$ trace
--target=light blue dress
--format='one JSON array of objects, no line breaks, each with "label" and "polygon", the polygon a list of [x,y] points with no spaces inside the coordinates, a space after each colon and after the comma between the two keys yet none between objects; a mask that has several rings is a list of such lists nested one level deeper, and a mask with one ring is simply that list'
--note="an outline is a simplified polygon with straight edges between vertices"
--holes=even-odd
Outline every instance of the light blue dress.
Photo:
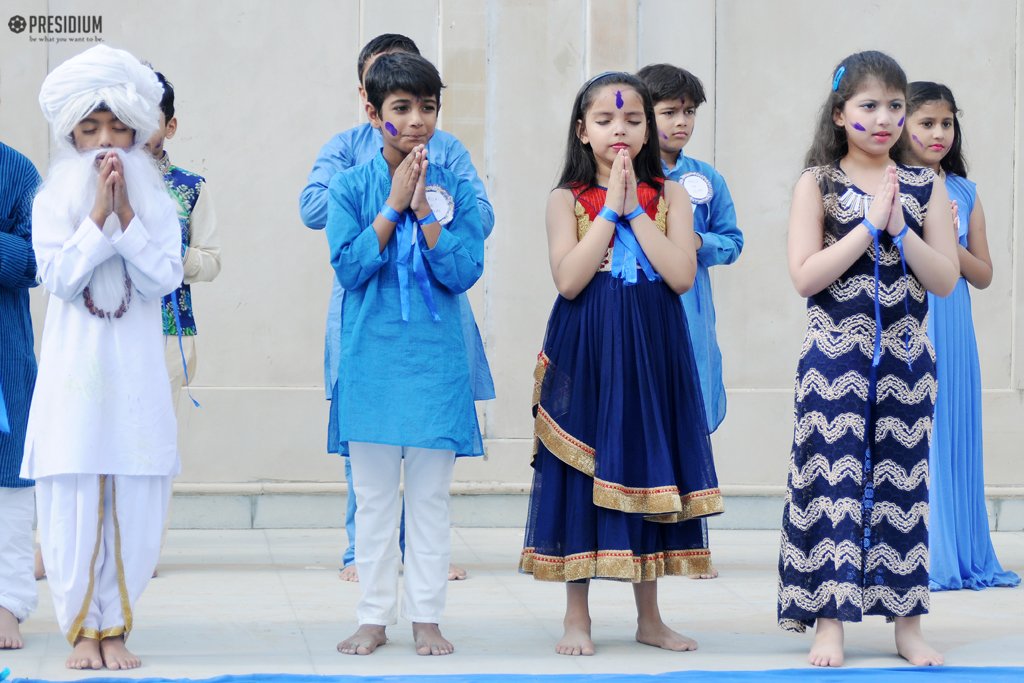
[{"label": "light blue dress", "polygon": [[[431,164],[427,171],[428,196],[438,187],[437,194],[451,199],[450,221],[438,213],[443,227],[434,248],[421,247],[427,271],[426,283],[437,314],[435,319],[411,265],[407,265],[408,281],[404,283],[398,229],[381,252],[372,223],[389,194],[391,181],[386,161],[380,153],[369,162],[335,176],[329,187],[329,208],[326,229],[335,276],[345,291],[342,313],[341,353],[335,403],[341,445],[353,441],[454,451],[461,456],[483,454],[476,415],[466,341],[462,329],[459,296],[476,282],[483,270],[484,231],[472,186],[445,169]],[[403,319],[403,296],[408,302],[408,319]]]},{"label": "light blue dress", "polygon": [[702,390],[709,432],[714,432],[724,419],[727,404],[722,375],[722,358],[716,335],[716,317],[709,270],[712,266],[731,264],[736,261],[742,250],[744,238],[737,225],[734,204],[724,178],[710,164],[685,156],[682,150],[673,169],[661,162],[666,179],[682,183],[690,193],[694,217],[694,230],[702,236],[702,245],[697,254],[698,267],[693,287],[681,297],[688,324],[690,340]]},{"label": "light blue dress", "polygon": [[[1019,575],[1001,568],[991,542],[984,490],[980,367],[968,283],[961,276],[950,296],[942,298],[928,294],[930,319],[928,332],[936,351],[938,388],[929,460],[930,488],[930,553],[929,588],[934,591],[968,588],[977,590],[995,586],[1017,586],[1020,582]],[[950,198],[958,203],[960,245],[966,247],[970,218],[975,203],[976,187],[972,181],[956,175],[947,175],[946,185]]]}]

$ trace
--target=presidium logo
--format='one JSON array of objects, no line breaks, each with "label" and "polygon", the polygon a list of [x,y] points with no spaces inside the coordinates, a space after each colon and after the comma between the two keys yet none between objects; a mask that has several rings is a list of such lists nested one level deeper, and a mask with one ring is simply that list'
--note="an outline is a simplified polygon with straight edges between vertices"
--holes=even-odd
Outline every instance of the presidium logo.
[{"label": "presidium logo", "polygon": [[102,42],[102,16],[96,15],[31,15],[27,17],[15,15],[8,20],[8,27],[12,33],[19,34],[28,31],[29,42],[63,43],[68,42]]}]

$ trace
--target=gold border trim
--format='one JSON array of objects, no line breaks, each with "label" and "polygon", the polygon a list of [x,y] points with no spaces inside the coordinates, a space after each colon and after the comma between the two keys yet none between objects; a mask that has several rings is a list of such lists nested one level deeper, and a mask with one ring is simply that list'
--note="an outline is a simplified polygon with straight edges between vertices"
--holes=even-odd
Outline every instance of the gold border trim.
[{"label": "gold border trim", "polygon": [[532,406],[538,406],[540,402],[542,387],[546,373],[551,361],[545,352],[541,351],[537,357],[537,363],[534,372],[534,389],[533,393]]},{"label": "gold border trim", "polygon": [[96,538],[89,569],[89,580],[82,606],[74,621],[66,637],[69,643],[74,646],[80,636],[99,640],[99,631],[91,628],[87,629],[82,627],[89,610],[95,585],[95,566],[99,553],[102,534],[105,502],[105,491],[106,475],[98,475],[99,489],[99,500]]},{"label": "gold border trim", "polygon": [[652,514],[677,513],[683,510],[678,487],[670,486],[647,488],[633,488],[594,477],[593,503],[600,507],[631,513],[647,513]]},{"label": "gold border trim", "polygon": [[667,216],[668,206],[663,193],[661,193],[658,201],[656,214],[654,220],[656,227],[663,233],[667,233]]},{"label": "gold border trim", "polygon": [[125,641],[133,628],[133,617],[131,605],[126,585],[126,580],[122,552],[122,547],[117,508],[116,477],[112,481],[112,499],[113,521],[115,536],[115,559],[117,572],[118,586],[124,625],[106,629],[103,633],[120,629],[120,633],[111,635],[124,635]]},{"label": "gold border trim", "polygon": [[553,455],[568,465],[589,476],[594,477],[595,459],[595,449],[583,442],[577,439],[561,428],[542,406],[537,406],[537,412],[535,420],[535,435]]},{"label": "gold border trim", "polygon": [[538,554],[534,548],[525,548],[521,554],[519,570],[533,575],[535,579],[543,581],[565,582],[596,578],[616,579],[636,583],[655,580],[663,576],[688,576],[711,573],[713,569],[710,550],[706,549],[674,550],[636,556],[629,550],[603,550],[575,554],[563,557]]}]

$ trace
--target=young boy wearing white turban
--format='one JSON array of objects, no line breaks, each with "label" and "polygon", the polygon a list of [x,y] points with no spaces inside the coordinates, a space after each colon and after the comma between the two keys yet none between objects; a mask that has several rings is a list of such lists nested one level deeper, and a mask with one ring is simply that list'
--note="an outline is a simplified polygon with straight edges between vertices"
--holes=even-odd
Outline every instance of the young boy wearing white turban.
[{"label": "young boy wearing white turban", "polygon": [[39,280],[51,294],[44,325],[38,376],[29,412],[22,477],[36,479],[37,514],[42,550],[58,623],[74,649],[66,664],[72,669],[131,669],[142,662],[124,646],[133,625],[133,606],[144,589],[156,565],[172,479],[179,469],[175,420],[167,385],[161,327],[161,299],[182,281],[181,236],[176,211],[153,161],[142,147],[157,126],[162,89],[153,71],[128,53],[99,44],[59,65],[45,80],[38,99],[60,149],[33,206],[33,240]]}]

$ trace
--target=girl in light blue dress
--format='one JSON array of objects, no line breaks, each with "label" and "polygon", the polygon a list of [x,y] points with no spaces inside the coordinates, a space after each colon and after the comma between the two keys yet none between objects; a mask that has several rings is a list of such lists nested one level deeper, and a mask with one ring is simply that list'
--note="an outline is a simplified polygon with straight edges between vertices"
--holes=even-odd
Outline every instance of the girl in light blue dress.
[{"label": "girl in light blue dress", "polygon": [[968,284],[984,290],[992,281],[992,266],[987,243],[984,212],[974,183],[967,178],[957,106],[949,88],[932,82],[915,82],[908,86],[907,125],[901,141],[908,163],[929,167],[944,177],[953,208],[961,276],[953,292],[945,299],[929,294],[930,322],[928,332],[936,351],[938,388],[929,458],[930,490],[930,589],[934,591],[967,588],[977,590],[994,586],[1019,586],[1019,575],[1002,569],[995,554],[990,537],[984,490],[980,367]]}]

